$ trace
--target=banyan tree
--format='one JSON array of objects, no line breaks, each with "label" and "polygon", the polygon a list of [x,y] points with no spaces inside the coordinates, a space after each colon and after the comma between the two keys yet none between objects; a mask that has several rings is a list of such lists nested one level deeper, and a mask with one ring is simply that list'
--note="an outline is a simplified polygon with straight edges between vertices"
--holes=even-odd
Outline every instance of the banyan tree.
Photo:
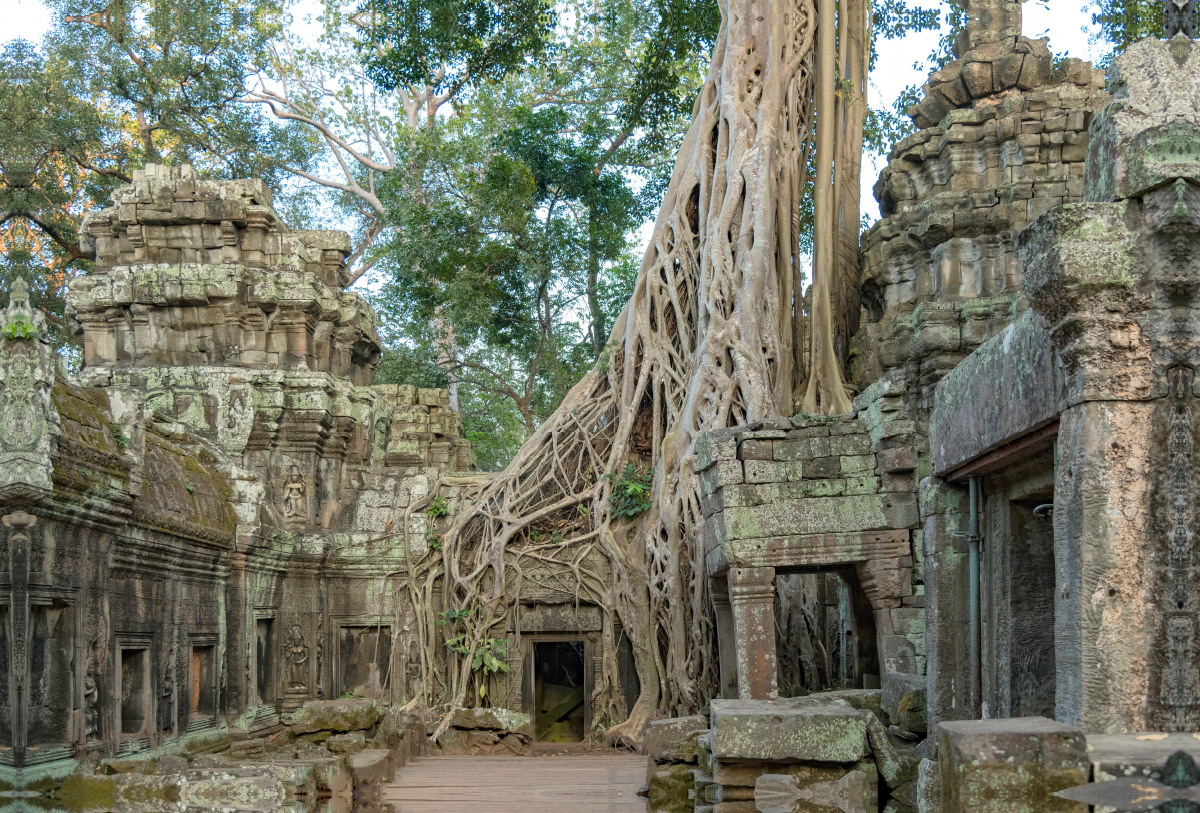
[{"label": "banyan tree", "polygon": [[[470,503],[443,538],[442,550],[411,566],[408,588],[420,613],[429,613],[428,586],[441,578],[444,604],[465,622],[465,636],[445,660],[435,618],[419,618],[426,691],[459,707],[474,702],[478,688],[476,653],[502,631],[516,574],[548,560],[571,569],[578,600],[599,606],[605,614],[602,663],[592,701],[611,741],[636,742],[657,708],[675,716],[704,706],[717,687],[715,648],[701,533],[698,481],[692,467],[696,438],[703,432],[797,412],[836,414],[851,411],[842,372],[845,343],[856,315],[860,171],[870,30],[868,0],[720,0],[722,24],[689,129],[681,145],[632,298],[612,329],[607,351],[497,477],[455,483],[475,487]],[[630,636],[641,691],[630,709],[617,689],[616,630]],[[812,260],[801,252],[801,197],[814,195]],[[630,507],[630,485],[640,477],[649,487],[644,503]]]}]

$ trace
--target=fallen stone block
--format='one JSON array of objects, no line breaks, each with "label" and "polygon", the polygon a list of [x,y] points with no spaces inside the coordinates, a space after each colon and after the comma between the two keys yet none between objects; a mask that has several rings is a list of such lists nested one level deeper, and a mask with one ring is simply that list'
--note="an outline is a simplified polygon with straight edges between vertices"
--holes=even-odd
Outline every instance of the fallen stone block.
[{"label": "fallen stone block", "polygon": [[899,706],[901,698],[910,691],[925,689],[928,677],[921,675],[894,673],[885,673],[882,679],[882,708],[887,714],[892,723],[896,725],[899,712]]},{"label": "fallen stone block", "polygon": [[718,760],[856,762],[868,753],[865,713],[855,709],[843,699],[823,698],[819,696],[760,701],[752,700],[713,700],[712,705],[712,754]]},{"label": "fallen stone block", "polygon": [[365,734],[361,731],[356,731],[332,736],[327,740],[326,745],[330,752],[336,755],[347,755],[362,751],[366,746]]},{"label": "fallen stone block", "polygon": [[292,731],[297,735],[321,731],[345,732],[368,729],[380,718],[379,709],[375,699],[349,698],[326,701],[309,701],[292,713],[290,724]]},{"label": "fallen stone block", "polygon": [[516,731],[532,733],[530,716],[519,712],[501,708],[476,708],[472,709],[456,709],[450,725],[455,728],[473,730]]},{"label": "fallen stone block", "polygon": [[697,763],[700,747],[697,741],[698,737],[709,731],[708,719],[702,715],[693,716],[652,721],[648,726],[645,738],[645,752],[649,758],[657,762],[676,762]]}]

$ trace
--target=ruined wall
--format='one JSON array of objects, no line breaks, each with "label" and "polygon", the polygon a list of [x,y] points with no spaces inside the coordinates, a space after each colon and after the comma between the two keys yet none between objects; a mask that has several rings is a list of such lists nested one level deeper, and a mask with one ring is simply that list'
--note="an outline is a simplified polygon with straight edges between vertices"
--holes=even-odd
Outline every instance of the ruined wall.
[{"label": "ruined wall", "polygon": [[1017,250],[1017,235],[1040,215],[1057,206],[1081,200],[1089,124],[1094,112],[1107,103],[1103,74],[1077,59],[1067,59],[1056,69],[1045,42],[1020,36],[1020,6],[1005,2],[1005,10],[972,23],[967,53],[929,77],[923,101],[909,112],[920,129],[894,146],[874,190],[883,216],[862,239],[862,319],[849,348],[852,383],[861,389],[889,371],[902,371],[918,423],[926,422],[936,382],[983,342],[998,333],[1028,307],[1020,286],[1024,269]]},{"label": "ruined wall", "polygon": [[[48,772],[69,770],[75,759],[202,750],[278,731],[304,703],[353,692],[387,701],[406,700],[424,689],[408,662],[415,612],[398,584],[409,562],[428,556],[465,495],[446,477],[472,468],[471,452],[445,391],[368,384],[379,353],[373,313],[359,295],[343,291],[349,242],[341,232],[296,232],[281,224],[262,182],[201,180],[190,169],[149,166],[113,195],[111,206],[84,218],[85,247],[95,250],[96,271],[72,282],[67,311],[83,339],[85,364],[76,380],[61,371],[20,282],[0,323],[0,549],[3,553],[4,680],[0,687],[0,731],[15,747],[0,750],[0,763]],[[426,514],[436,495],[439,517]]]}]

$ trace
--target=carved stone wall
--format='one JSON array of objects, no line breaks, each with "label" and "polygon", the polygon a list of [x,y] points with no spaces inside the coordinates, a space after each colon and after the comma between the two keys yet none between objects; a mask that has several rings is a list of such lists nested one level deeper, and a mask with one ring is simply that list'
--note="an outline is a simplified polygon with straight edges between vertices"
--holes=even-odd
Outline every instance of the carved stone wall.
[{"label": "carved stone wall", "polygon": [[1018,2],[971,3],[974,13],[965,42],[972,50],[930,77],[924,101],[909,112],[920,129],[894,146],[875,189],[883,218],[864,234],[862,242],[862,311],[859,330],[849,345],[852,382],[861,389],[892,370],[902,370],[918,423],[926,422],[936,382],[983,342],[998,333],[1028,307],[1021,289],[1023,266],[1017,250],[1017,235],[1040,215],[1057,206],[1082,200],[1089,125],[1094,112],[1107,104],[1103,74],[1080,60],[1067,59],[1055,70],[1045,42],[1021,37]]},{"label": "carved stone wall", "polygon": [[452,520],[463,497],[461,488],[440,485],[444,475],[473,468],[471,451],[446,391],[369,384],[380,353],[373,312],[359,295],[343,291],[348,238],[340,232],[297,232],[281,224],[262,182],[201,180],[189,168],[150,166],[112,196],[112,206],[84,218],[85,247],[95,251],[96,271],[71,282],[67,308],[84,342],[84,367],[76,380],[66,377],[44,337],[44,327],[19,281],[0,320],[0,616],[4,629],[0,708],[1,770],[54,773],[77,759],[160,755],[269,734],[305,703],[354,691],[387,701],[406,700],[421,687],[406,668],[414,613],[397,587],[407,559],[428,556],[431,519],[411,506],[437,489]]}]

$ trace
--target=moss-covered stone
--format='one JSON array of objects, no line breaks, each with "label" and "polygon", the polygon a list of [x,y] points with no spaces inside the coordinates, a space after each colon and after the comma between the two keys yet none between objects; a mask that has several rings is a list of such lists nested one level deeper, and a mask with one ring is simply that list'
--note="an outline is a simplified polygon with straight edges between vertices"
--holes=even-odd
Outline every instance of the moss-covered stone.
[{"label": "moss-covered stone", "polygon": [[373,726],[380,716],[379,708],[375,700],[354,698],[325,701],[308,701],[299,709],[292,713],[290,723],[292,732],[298,735],[321,731],[344,732],[365,730]]}]

